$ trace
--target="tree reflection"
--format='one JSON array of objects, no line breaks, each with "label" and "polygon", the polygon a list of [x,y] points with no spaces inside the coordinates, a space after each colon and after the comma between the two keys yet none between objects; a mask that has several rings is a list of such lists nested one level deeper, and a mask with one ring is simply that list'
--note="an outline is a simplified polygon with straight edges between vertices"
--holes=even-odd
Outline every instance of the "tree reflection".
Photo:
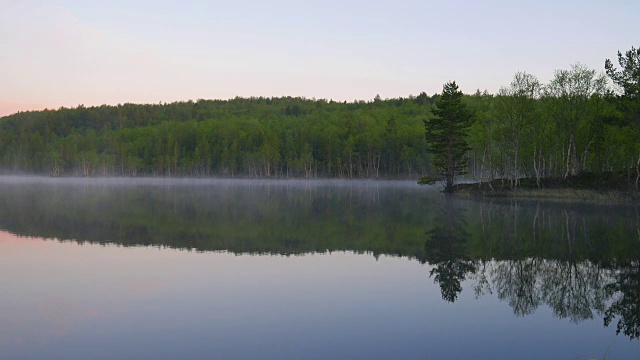
[{"label": "tree reflection", "polygon": [[636,338],[640,338],[640,260],[635,260],[622,265],[616,270],[615,280],[610,283],[606,286],[606,291],[608,295],[612,297],[612,303],[605,312],[604,322],[605,326],[609,326],[615,318],[618,318],[616,329],[617,335],[621,332],[632,339]]},{"label": "tree reflection", "polygon": [[489,269],[491,279],[488,286],[495,290],[499,299],[508,302],[515,315],[522,316],[533,314],[539,306],[544,305],[550,307],[556,317],[565,318],[575,322],[594,318],[597,314],[603,314],[607,300],[605,285],[612,279],[611,271],[601,268],[599,264],[586,261],[579,263],[573,263],[563,260],[546,260],[538,258],[529,258],[520,260],[495,261],[490,264]]},{"label": "tree reflection", "polygon": [[541,295],[543,299],[553,310],[555,315],[561,318],[568,318],[574,322],[593,318],[595,314],[602,314],[605,306],[604,284],[607,278],[606,273],[601,270],[598,264],[594,264],[588,261],[580,263],[574,263],[566,261],[558,261],[554,262],[545,262],[541,274],[544,280],[542,284]]},{"label": "tree reflection", "polygon": [[606,327],[616,323],[617,331],[631,338],[640,338],[640,214],[638,207],[606,207],[512,201],[475,202],[452,199],[431,198],[429,209],[437,212],[436,216],[424,216],[424,200],[410,191],[355,186],[341,187],[235,185],[231,183],[222,183],[215,186],[190,186],[134,187],[61,185],[56,187],[8,185],[0,188],[0,229],[24,236],[34,236],[70,241],[129,246],[158,246],[201,251],[226,251],[235,253],[297,255],[319,252],[346,251],[417,259],[432,266],[429,275],[440,288],[442,299],[455,302],[465,286],[472,288],[476,297],[496,294],[499,300],[508,304],[516,316],[530,315],[541,307],[548,306],[556,317],[576,322],[603,316]]},{"label": "tree reflection", "polygon": [[522,316],[532,314],[541,303],[538,285],[539,264],[536,259],[528,259],[521,261],[505,261],[496,264],[492,271],[492,280],[499,299],[508,301],[513,310],[515,315]]},{"label": "tree reflection", "polygon": [[[638,247],[633,248],[633,260],[620,261],[615,264],[615,276],[613,281],[606,285],[605,290],[607,294],[612,300],[611,304],[605,312],[604,322],[605,326],[609,326],[617,317],[616,334],[622,333],[631,338],[640,338],[640,256]],[[635,209],[635,221],[636,231],[638,235],[638,241],[640,241],[640,214],[637,206]]]},{"label": "tree reflection", "polygon": [[452,201],[446,201],[445,211],[437,215],[432,229],[427,232],[427,239],[424,246],[426,256],[425,260],[433,266],[429,276],[434,276],[434,282],[439,284],[443,299],[453,303],[462,289],[461,283],[470,274],[476,272],[476,265],[467,255],[467,242],[469,238],[469,234],[466,230],[467,223],[461,213],[463,209],[455,207]]}]

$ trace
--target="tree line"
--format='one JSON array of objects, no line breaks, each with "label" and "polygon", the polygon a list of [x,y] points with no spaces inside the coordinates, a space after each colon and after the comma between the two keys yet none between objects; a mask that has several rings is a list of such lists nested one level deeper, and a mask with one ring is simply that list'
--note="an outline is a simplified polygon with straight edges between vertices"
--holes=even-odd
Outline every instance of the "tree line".
[{"label": "tree line", "polygon": [[9,172],[80,176],[204,176],[259,177],[318,177],[367,178],[413,175],[429,172],[422,119],[429,115],[430,96],[422,94],[417,97],[351,103],[288,97],[274,98],[237,98],[229,100],[203,100],[153,105],[125,105],[23,112],[0,119],[0,167]]},{"label": "tree line", "polygon": [[630,62],[635,62],[632,83],[621,81],[620,71],[616,70],[608,59],[606,70],[614,85],[609,87],[607,77],[603,73],[580,64],[573,65],[568,69],[556,70],[552,79],[548,84],[542,84],[534,75],[519,71],[508,86],[501,88],[497,95],[475,93],[468,106],[476,111],[476,119],[467,139],[472,151],[472,169],[475,177],[482,180],[496,178],[511,179],[511,186],[517,186],[521,177],[535,178],[539,186],[542,178],[565,178],[587,172],[607,172],[626,171],[637,187],[640,176],[640,65],[640,50],[632,49],[623,56],[619,53],[619,61],[623,68]]},{"label": "tree line", "polygon": [[[401,98],[346,102],[296,97],[260,97],[223,100],[204,100],[158,104],[66,108],[13,114],[0,119],[0,168],[5,172],[63,176],[185,176],[273,177],[406,178],[435,174],[443,164],[428,129],[425,139],[425,124],[441,115],[442,94],[423,94]],[[640,49],[634,49],[618,54],[619,69],[608,59],[605,63],[605,73],[579,64],[555,71],[551,81],[544,85],[533,74],[517,72],[512,82],[493,94],[480,91],[459,97],[471,117],[469,123],[462,128],[456,171],[482,181],[498,178],[508,179],[516,187],[520,178],[564,178],[586,172],[629,172],[629,182],[637,184],[640,177],[640,73]]]}]

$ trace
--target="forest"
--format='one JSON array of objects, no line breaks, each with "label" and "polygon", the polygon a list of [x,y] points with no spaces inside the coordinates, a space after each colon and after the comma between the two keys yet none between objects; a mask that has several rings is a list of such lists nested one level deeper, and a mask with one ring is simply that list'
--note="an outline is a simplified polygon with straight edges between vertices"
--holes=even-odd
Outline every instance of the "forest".
[{"label": "forest", "polygon": [[[60,176],[240,177],[291,178],[415,178],[437,172],[425,135],[425,122],[431,119],[440,94],[429,95],[423,92],[418,95],[391,99],[376,97],[370,101],[337,102],[332,100],[297,97],[261,97],[190,101],[159,104],[129,104],[23,112],[0,118],[0,171],[4,173]],[[516,187],[520,178],[566,178],[586,172],[623,172],[636,188],[640,178],[640,49],[632,48],[616,58],[618,65],[607,59],[603,71],[577,64],[555,71],[550,82],[543,85],[533,74],[519,72],[495,94],[480,91],[462,96],[462,101],[473,115],[473,121],[466,135],[465,171],[468,178],[477,180],[510,179]]]}]

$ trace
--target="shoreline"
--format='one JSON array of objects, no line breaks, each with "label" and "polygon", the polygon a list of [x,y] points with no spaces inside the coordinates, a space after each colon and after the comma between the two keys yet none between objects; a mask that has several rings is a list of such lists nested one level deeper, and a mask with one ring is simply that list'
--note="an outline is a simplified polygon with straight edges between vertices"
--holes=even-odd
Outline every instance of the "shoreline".
[{"label": "shoreline", "polygon": [[566,202],[601,203],[614,204],[625,204],[640,203],[640,191],[633,189],[605,188],[556,187],[551,187],[533,188],[526,186],[519,187],[514,189],[509,188],[495,187],[492,189],[484,182],[481,186],[478,182],[474,184],[459,184],[455,186],[454,194],[461,197],[471,198],[494,199],[514,199],[555,201]]}]

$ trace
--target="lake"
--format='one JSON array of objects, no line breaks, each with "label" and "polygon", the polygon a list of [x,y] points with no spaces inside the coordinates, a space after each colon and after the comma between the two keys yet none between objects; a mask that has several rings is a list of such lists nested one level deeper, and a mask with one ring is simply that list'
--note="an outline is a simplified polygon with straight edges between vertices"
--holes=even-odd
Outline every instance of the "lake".
[{"label": "lake", "polygon": [[0,177],[0,359],[327,359],[625,359],[640,358],[640,204],[610,206],[564,202],[455,199],[408,181],[198,180],[127,179],[49,179]]}]

